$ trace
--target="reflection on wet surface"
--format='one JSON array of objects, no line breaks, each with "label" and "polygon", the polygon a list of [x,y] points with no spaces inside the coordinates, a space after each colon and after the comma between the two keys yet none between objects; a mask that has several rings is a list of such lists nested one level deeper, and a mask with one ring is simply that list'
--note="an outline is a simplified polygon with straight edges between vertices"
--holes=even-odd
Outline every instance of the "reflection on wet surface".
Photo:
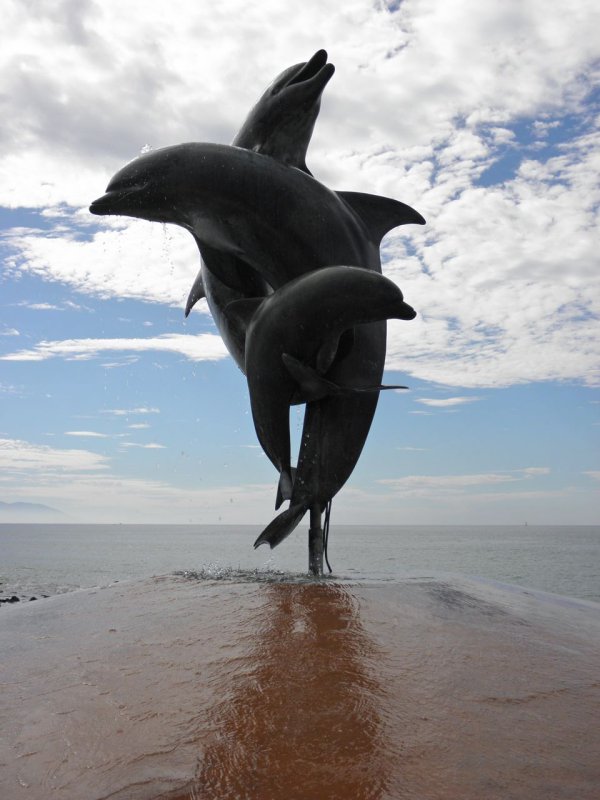
[{"label": "reflection on wet surface", "polygon": [[362,800],[381,797],[389,761],[381,731],[381,722],[375,700],[383,694],[377,680],[376,665],[383,655],[365,633],[360,622],[356,600],[340,585],[264,585],[265,620],[256,632],[255,644],[227,699],[211,712],[210,723],[218,737],[204,753],[194,788],[198,798],[270,798],[274,800],[319,797]]},{"label": "reflection on wet surface", "polygon": [[0,620],[0,798],[33,800],[347,800],[597,800],[600,777],[600,606],[467,579],[409,581],[353,585],[288,576],[239,574],[204,578],[200,574],[144,581],[57,597],[3,614]]}]

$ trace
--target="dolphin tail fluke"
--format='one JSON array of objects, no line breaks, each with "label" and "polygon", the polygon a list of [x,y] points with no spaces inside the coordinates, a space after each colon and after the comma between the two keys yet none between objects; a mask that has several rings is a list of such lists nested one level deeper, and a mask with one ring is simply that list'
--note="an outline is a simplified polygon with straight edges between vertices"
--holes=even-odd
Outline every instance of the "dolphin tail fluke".
[{"label": "dolphin tail fluke", "polygon": [[281,471],[278,485],[275,509],[279,509],[284,500],[290,500],[292,493],[293,485],[295,478],[296,468],[290,467],[289,469]]},{"label": "dolphin tail fluke", "polygon": [[188,296],[185,311],[185,318],[187,318],[196,302],[206,296],[203,282],[202,269],[200,269]]},{"label": "dolphin tail fluke", "polygon": [[302,402],[312,402],[329,395],[346,395],[358,392],[371,392],[389,389],[407,389],[408,387],[400,385],[376,385],[365,387],[347,387],[341,386],[320,376],[317,371],[285,352],[282,356],[284,364],[290,375],[300,388]]},{"label": "dolphin tail fluke", "polygon": [[303,504],[299,504],[291,507],[278,515],[265,529],[256,540],[253,547],[256,548],[263,544],[268,544],[272,549],[284,540],[298,525],[307,511],[307,506]]}]

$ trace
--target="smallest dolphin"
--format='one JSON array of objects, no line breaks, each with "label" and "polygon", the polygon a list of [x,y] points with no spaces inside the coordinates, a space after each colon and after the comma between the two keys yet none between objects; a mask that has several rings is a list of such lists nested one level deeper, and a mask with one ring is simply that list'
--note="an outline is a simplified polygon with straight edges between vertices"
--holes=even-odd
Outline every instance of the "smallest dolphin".
[{"label": "smallest dolphin", "polygon": [[[358,267],[332,266],[313,271],[288,283],[266,298],[233,301],[227,309],[227,313],[240,315],[247,323],[245,362],[254,425],[261,446],[280,474],[277,505],[291,497],[293,477],[290,461],[289,405],[300,402],[314,402],[326,396],[401,387],[340,385],[328,379],[328,374],[334,363],[347,357],[352,348],[352,329],[359,325],[392,318],[411,320],[417,315],[414,309],[404,302],[402,292],[393,282],[379,273]],[[311,446],[318,449],[323,443],[316,440]],[[306,511],[310,504],[309,497],[302,512]]]}]

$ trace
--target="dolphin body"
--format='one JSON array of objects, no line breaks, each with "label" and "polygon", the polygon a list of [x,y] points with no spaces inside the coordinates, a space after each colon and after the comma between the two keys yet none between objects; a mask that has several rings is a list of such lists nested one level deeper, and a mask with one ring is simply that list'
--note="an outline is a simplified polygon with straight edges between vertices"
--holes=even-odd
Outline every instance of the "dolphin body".
[{"label": "dolphin body", "polygon": [[[91,213],[99,215],[121,215],[179,225],[190,231],[198,241],[215,250],[233,255],[246,265],[247,272],[256,272],[274,289],[311,270],[334,264],[364,267],[380,271],[379,244],[383,235],[392,228],[408,222],[423,224],[424,220],[415,210],[396,200],[349,192],[333,192],[302,171],[288,168],[271,158],[234,146],[206,143],[187,143],[163,148],[142,155],[122,168],[110,181],[105,194],[90,205]],[[210,267],[225,285],[242,290],[236,270],[220,261]]]},{"label": "dolphin body", "polygon": [[[311,272],[286,284],[265,299],[244,300],[233,302],[229,312],[249,319],[246,342],[246,367],[254,424],[262,448],[280,472],[279,498],[290,497],[292,489],[292,473],[290,460],[289,407],[300,398],[315,402],[326,396],[341,396],[401,387],[362,386],[354,379],[350,385],[341,386],[327,379],[334,358],[340,358],[340,339],[344,333],[364,324],[394,318],[410,320],[416,316],[415,311],[404,302],[402,292],[394,283],[377,272],[355,267],[331,266]],[[292,517],[301,518],[313,499],[308,495],[293,505]],[[286,525],[280,527],[278,537],[268,539],[272,547],[293,529]],[[327,446],[328,428],[312,448]],[[339,459],[339,454],[330,454],[331,458]],[[301,473],[298,478],[301,484],[304,480]],[[267,540],[260,537],[257,544]]]},{"label": "dolphin body", "polygon": [[[189,296],[186,311],[187,316],[197,299],[206,295],[213,317],[230,352],[241,369],[245,372],[245,341],[247,320],[226,311],[239,298],[266,297],[272,290],[264,272],[244,259],[227,240],[196,227],[187,210],[182,213],[181,203],[174,203],[173,213],[161,215],[142,206],[152,205],[133,175],[129,165],[112,179],[106,196],[92,204],[92,213],[121,213],[180,224],[192,232],[201,252],[204,263]],[[275,159],[290,172],[302,171],[310,175],[305,162],[306,152],[319,109],[321,94],[334,71],[325,51],[318,51],[309,61],[289,68],[276,78],[252,110],[234,141],[234,145]],[[298,466],[298,489],[303,496],[296,505],[305,505],[309,494],[322,506],[336,494],[352,472],[368,434],[377,403],[377,391],[368,395],[336,395],[308,403]],[[344,261],[380,271],[379,244],[382,237],[391,228],[407,223],[425,224],[423,218],[408,206],[378,196],[339,191],[337,209],[343,217],[355,217],[348,232],[355,242],[364,241],[352,250],[356,258],[349,260],[334,254],[329,263]],[[346,385],[375,385],[381,378],[385,353],[385,324],[362,325],[355,331],[352,358],[338,358],[327,375]],[[149,157],[162,152],[157,151],[132,163],[152,170]],[[329,257],[321,257],[305,265],[305,269],[314,269],[314,262],[323,265]],[[168,197],[155,196],[156,207],[162,207]],[[289,280],[289,268],[282,268],[281,281]],[[315,455],[316,441],[322,443]],[[309,398],[295,398],[299,403]],[[124,190],[132,193],[123,198]]]}]

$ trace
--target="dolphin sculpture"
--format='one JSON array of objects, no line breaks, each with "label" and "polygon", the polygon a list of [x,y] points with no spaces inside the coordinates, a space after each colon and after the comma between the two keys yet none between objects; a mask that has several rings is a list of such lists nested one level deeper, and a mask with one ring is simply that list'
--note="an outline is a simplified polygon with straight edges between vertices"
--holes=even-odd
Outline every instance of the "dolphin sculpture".
[{"label": "dolphin sculpture", "polygon": [[[272,84],[252,110],[233,144],[274,159],[291,171],[303,171],[310,175],[305,162],[306,151],[318,112],[321,93],[334,71],[324,51],[318,51],[308,62],[286,69]],[[301,474],[303,462],[320,464],[319,470],[313,469],[312,482],[321,485],[323,498],[330,499],[341,487],[353,469],[366,439],[377,402],[377,391],[368,396],[339,395],[308,404],[298,467]],[[223,229],[207,232],[205,219],[200,231],[183,216],[179,219],[173,216],[165,220],[182,224],[191,231],[209,268],[203,266],[188,300],[186,317],[197,298],[206,294],[214,318],[231,353],[240,367],[245,370],[245,325],[237,324],[238,315],[225,313],[232,300],[246,297],[264,297],[272,291],[272,286],[255,263],[249,263],[219,237]],[[423,224],[424,220],[414,210],[390,200],[370,195],[340,192],[335,194],[345,210],[358,218],[361,232],[370,241],[367,256],[350,261],[345,256],[323,259],[330,263],[344,261],[380,270],[378,249],[382,235],[396,225],[408,222]],[[333,363],[333,376],[343,381],[350,379],[374,386],[381,375],[385,350],[385,325],[363,325],[355,331],[351,358],[347,357],[349,337]],[[148,219],[163,218],[145,212],[138,201],[135,209],[116,209],[113,203],[118,197],[114,192],[120,188],[134,189],[135,179],[127,188],[116,181],[126,171],[126,167],[111,182],[106,196],[92,204],[93,213],[124,213]],[[328,430],[317,453],[314,449],[315,436],[308,442],[318,416],[320,429]],[[289,279],[288,270],[283,270],[283,282]],[[179,215],[181,210],[175,203],[173,211]]]},{"label": "dolphin sculpture", "polygon": [[[222,283],[244,295],[248,288],[240,284],[240,263],[245,267],[243,274],[262,279],[275,289],[309,271],[334,264],[362,267],[380,272],[379,244],[386,231],[405,223],[424,224],[422,216],[409,206],[391,199],[351,192],[333,192],[299,169],[290,168],[269,157],[236,147],[201,143],[190,143],[160,149],[146,154],[129,163],[112,178],[104,196],[93,202],[89,210],[97,215],[116,214],[181,225],[213,251],[236,256],[234,261],[216,259],[211,268]],[[321,486],[330,500],[350,475],[363,448],[377,404],[377,392],[368,395],[336,397],[330,412],[331,426],[320,473]],[[358,385],[370,386],[380,384],[385,356],[385,323],[373,323],[356,328],[351,354],[336,363],[334,379],[344,386],[358,380]],[[307,414],[303,442],[309,436],[310,420]]]},{"label": "dolphin sculpture", "polygon": [[[355,267],[331,266],[311,272],[288,283],[266,298],[234,301],[228,311],[248,320],[245,359],[254,425],[262,448],[280,473],[278,500],[291,497],[293,480],[290,459],[289,409],[292,403],[307,400],[311,403],[324,397],[378,391],[383,388],[407,388],[403,387],[362,386],[354,380],[348,385],[340,385],[327,378],[334,358],[338,357],[342,335],[360,325],[390,318],[411,320],[416,316],[415,311],[404,302],[402,292],[394,283],[377,272]],[[304,513],[314,502],[308,495],[294,514]],[[327,446],[328,431],[324,429],[322,445]],[[302,483],[306,480],[301,472],[297,477]],[[283,536],[276,541],[270,539],[271,546],[279,542]]]},{"label": "dolphin sculpture", "polygon": [[[319,50],[309,61],[287,68],[273,81],[253,108],[233,142],[237,146],[273,157],[283,164],[311,173],[306,166],[306,152],[319,110],[322,92],[335,71],[333,65],[327,63],[327,51]],[[353,470],[369,431],[377,402],[377,394],[368,397],[329,397],[325,406],[327,412],[323,418],[323,406],[310,403],[307,408],[300,452],[300,486],[304,485],[308,494],[321,497],[321,505],[326,504],[345,482]],[[214,251],[199,243],[203,263],[190,293],[186,307],[186,317],[198,298],[205,295],[214,319],[231,353],[241,370],[245,373],[245,342],[247,317],[227,312],[238,304],[230,302],[244,296],[226,287],[211,271],[210,266],[215,259],[228,260],[231,267],[235,269],[234,256]],[[351,363],[358,373],[350,374],[350,364],[339,376],[342,380],[362,375],[364,380],[373,380],[373,370],[365,367],[370,364],[377,368],[385,349],[385,338],[380,327],[371,331],[371,348],[363,340],[361,352],[356,354]],[[247,288],[246,297],[262,297],[269,293],[268,287],[255,284]],[[283,498],[288,499],[289,483],[280,479],[276,503],[278,509]],[[368,216],[378,212],[367,195],[353,195],[369,207]],[[240,277],[247,278],[248,273],[241,262],[238,267]],[[375,347],[379,351],[374,360],[369,354]],[[352,341],[346,332],[345,343]],[[271,459],[278,469],[277,459]],[[311,480],[303,474],[309,471]]]}]

